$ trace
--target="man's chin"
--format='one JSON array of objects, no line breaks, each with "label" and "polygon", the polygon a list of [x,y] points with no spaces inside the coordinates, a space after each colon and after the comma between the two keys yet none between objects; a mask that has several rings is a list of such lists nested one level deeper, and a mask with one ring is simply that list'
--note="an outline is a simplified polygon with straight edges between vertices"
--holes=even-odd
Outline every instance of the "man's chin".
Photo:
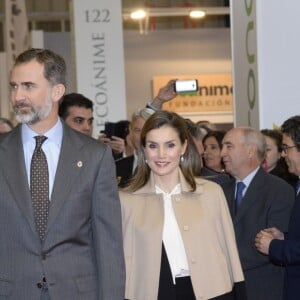
[{"label": "man's chin", "polygon": [[30,114],[23,114],[19,113],[17,114],[16,115],[16,120],[21,123],[31,125],[36,123],[40,120],[34,116]]}]

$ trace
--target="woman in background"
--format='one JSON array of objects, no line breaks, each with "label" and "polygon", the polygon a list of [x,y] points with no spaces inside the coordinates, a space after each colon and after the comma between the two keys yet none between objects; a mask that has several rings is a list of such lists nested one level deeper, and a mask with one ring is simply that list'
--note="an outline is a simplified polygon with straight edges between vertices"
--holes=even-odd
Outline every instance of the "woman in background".
[{"label": "woman in background", "polygon": [[230,175],[225,172],[224,165],[221,157],[222,141],[225,135],[225,131],[215,130],[209,132],[205,135],[203,139],[204,153],[203,158],[204,162],[204,166],[201,170],[200,175],[207,179],[215,182],[220,184],[226,182],[231,179]]},{"label": "woman in background", "polygon": [[281,156],[282,133],[278,130],[264,129],[260,132],[265,136],[267,148],[266,149],[266,155],[263,166],[266,171],[276,176],[280,177],[286,181],[295,188],[296,185],[299,178],[295,175],[290,173],[286,164],[285,160]]},{"label": "woman in background", "polygon": [[126,267],[126,299],[173,300],[216,299],[244,299],[243,283],[244,279],[237,250],[233,228],[225,197],[221,188],[213,182],[194,177],[191,162],[200,158],[194,147],[189,147],[192,141],[185,120],[173,112],[160,111],[153,114],[146,122],[141,133],[141,144],[138,161],[139,169],[128,187],[120,193],[122,211],[124,248]]}]

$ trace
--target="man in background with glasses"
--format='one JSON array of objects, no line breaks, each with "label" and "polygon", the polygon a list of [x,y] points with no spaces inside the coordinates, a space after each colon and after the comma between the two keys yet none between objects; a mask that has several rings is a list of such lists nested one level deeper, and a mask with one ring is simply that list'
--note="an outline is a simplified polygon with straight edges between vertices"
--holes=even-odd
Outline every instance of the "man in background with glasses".
[{"label": "man in background with glasses", "polygon": [[[284,292],[283,300],[294,300],[299,299],[300,289],[300,205],[300,181],[299,179],[296,189],[296,199],[289,223],[288,233],[284,233],[275,228],[268,228],[259,232],[256,237],[255,244],[258,250],[263,253],[269,255],[269,258],[274,262],[286,266]],[[283,123],[281,130],[283,134],[282,149],[282,155],[285,159],[290,172],[300,177],[300,115],[298,115],[290,118]]]}]

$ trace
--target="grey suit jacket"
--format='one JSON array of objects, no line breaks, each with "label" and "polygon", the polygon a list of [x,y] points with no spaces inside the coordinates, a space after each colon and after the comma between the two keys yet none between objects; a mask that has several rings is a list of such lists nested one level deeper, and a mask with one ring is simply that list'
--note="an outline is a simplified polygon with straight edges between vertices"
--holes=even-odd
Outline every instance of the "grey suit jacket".
[{"label": "grey suit jacket", "polygon": [[45,277],[51,299],[84,299],[88,300],[111,299],[122,300],[124,296],[125,277],[122,238],[120,203],[118,195],[114,164],[110,149],[98,141],[77,132],[64,125],[63,140],[54,183],[50,206],[48,225],[44,241],[42,245],[35,227],[30,192],[25,167],[21,136],[21,127],[19,126],[10,133],[0,138],[0,299],[11,299],[15,300],[26,299],[34,300],[40,298],[41,291],[38,287],[38,283]]},{"label": "grey suit jacket", "polygon": [[268,174],[261,167],[253,179],[248,188],[236,216],[234,212],[235,202],[235,179],[230,182],[222,184],[223,189],[228,202],[229,208],[232,218],[235,231],[237,244],[244,273],[248,297],[248,300],[281,300],[283,284],[283,276],[284,268],[280,266],[276,266],[270,262],[268,256],[262,254],[257,251],[254,244],[254,240],[256,235],[260,230],[271,227],[276,227],[283,231],[287,231],[290,215],[294,200],[294,192],[291,186],[278,177]]}]

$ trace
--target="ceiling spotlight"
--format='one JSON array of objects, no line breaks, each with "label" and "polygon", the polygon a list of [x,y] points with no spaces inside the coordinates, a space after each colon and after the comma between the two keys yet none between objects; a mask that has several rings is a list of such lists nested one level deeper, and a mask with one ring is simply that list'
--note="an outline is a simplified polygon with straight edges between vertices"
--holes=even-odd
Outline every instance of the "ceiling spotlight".
[{"label": "ceiling spotlight", "polygon": [[143,19],[146,17],[146,12],[144,10],[140,9],[141,10],[137,10],[131,13],[130,16],[131,18],[136,20]]},{"label": "ceiling spotlight", "polygon": [[205,16],[205,12],[200,10],[192,10],[194,11],[190,11],[189,16],[192,18],[201,18]]}]

